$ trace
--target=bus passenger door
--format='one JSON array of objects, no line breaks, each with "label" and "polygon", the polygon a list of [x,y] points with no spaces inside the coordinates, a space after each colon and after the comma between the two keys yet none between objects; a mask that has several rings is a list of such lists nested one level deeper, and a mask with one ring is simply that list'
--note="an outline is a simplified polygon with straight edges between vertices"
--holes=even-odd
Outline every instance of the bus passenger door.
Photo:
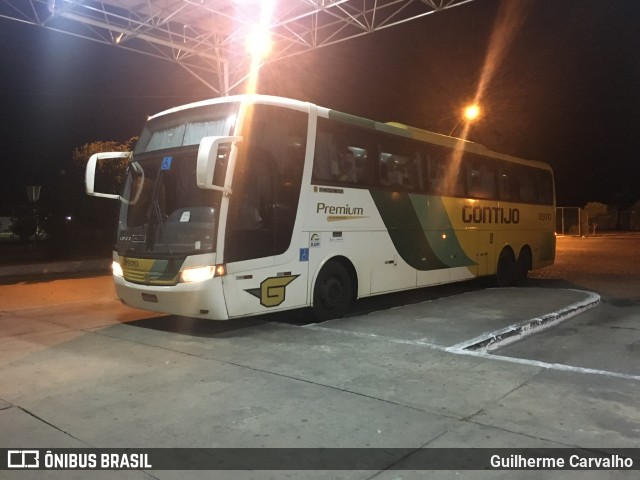
[{"label": "bus passenger door", "polygon": [[229,317],[258,314],[307,305],[308,247],[306,256],[300,249],[308,246],[308,238],[295,229],[305,156],[308,116],[302,112],[266,105],[255,105],[247,121],[251,124],[239,149],[234,173],[233,190],[230,196],[224,243],[224,261],[228,266],[228,273],[222,280]]}]

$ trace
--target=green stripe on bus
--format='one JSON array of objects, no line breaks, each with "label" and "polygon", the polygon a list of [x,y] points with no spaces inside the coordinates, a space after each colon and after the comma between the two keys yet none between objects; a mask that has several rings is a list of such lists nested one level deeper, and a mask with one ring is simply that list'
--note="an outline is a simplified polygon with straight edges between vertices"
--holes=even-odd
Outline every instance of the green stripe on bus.
[{"label": "green stripe on bus", "polygon": [[365,128],[371,129],[375,129],[376,122],[372,120],[365,118],[349,114],[334,110],[331,110],[327,113],[329,114],[329,118],[335,120]]},{"label": "green stripe on bus", "polygon": [[475,265],[475,263],[465,252],[456,236],[452,225],[441,197],[418,195],[410,195],[411,201],[431,249],[440,261],[450,267],[465,267]]},{"label": "green stripe on bus", "polygon": [[446,268],[450,266],[447,262],[442,261],[441,256],[435,253],[426,237],[424,229],[415,209],[411,199],[407,193],[373,189],[370,192],[387,230],[398,253],[406,263],[418,270],[432,270]]}]

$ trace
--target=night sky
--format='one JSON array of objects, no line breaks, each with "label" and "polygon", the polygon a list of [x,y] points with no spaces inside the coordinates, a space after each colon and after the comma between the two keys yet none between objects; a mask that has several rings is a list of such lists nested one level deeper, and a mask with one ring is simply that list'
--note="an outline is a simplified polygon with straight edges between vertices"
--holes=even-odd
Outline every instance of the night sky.
[{"label": "night sky", "polygon": [[[484,117],[471,128],[470,138],[496,151],[550,163],[556,172],[558,206],[581,206],[592,200],[626,207],[640,197],[640,155],[636,145],[640,137],[640,7],[638,0],[524,0],[520,25],[511,40],[497,42],[506,52],[482,98]],[[1,144],[0,205],[19,205],[26,201],[24,186],[33,182],[46,187],[54,183],[68,165],[73,148],[95,140],[123,141],[138,134],[147,116],[170,107],[212,96],[210,91],[176,64],[0,18],[0,140]],[[296,98],[381,121],[397,121],[447,134],[456,123],[459,108],[475,94],[500,6],[497,0],[479,0],[371,35],[272,64],[263,70],[257,91]]]}]

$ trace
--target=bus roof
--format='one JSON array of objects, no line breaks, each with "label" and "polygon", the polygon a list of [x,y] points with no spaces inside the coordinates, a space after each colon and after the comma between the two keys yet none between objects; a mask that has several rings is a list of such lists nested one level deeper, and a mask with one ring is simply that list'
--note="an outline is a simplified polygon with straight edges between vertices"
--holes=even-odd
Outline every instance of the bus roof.
[{"label": "bus roof", "polygon": [[455,149],[462,149],[468,152],[516,163],[551,170],[550,166],[544,162],[524,159],[517,157],[493,151],[483,145],[459,138],[433,132],[396,122],[380,122],[366,118],[319,106],[303,101],[282,97],[258,94],[241,94],[231,96],[214,98],[183,105],[163,111],[149,117],[148,120],[161,116],[189,109],[229,102],[254,103],[284,106],[298,110],[308,112],[313,108],[317,108],[318,114],[323,117],[366,128],[377,130],[382,132],[401,136]]}]

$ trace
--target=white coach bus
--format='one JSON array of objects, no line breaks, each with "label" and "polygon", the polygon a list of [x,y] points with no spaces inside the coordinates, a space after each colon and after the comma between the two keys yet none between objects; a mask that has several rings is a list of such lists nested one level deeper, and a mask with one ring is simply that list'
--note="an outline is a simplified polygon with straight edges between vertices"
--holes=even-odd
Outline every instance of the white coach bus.
[{"label": "white coach bus", "polygon": [[[525,280],[528,271],[554,263],[555,251],[555,202],[552,171],[548,165],[492,152],[476,144],[398,124],[381,123],[294,100],[260,95],[240,95],[199,102],[165,111],[149,118],[132,153],[102,153],[92,156],[86,167],[87,194],[119,199],[121,205],[113,254],[113,274],[117,294],[125,304],[138,308],[193,317],[221,320],[310,306],[318,319],[340,318],[356,298],[492,275],[505,287]],[[98,193],[94,188],[97,162],[128,156],[128,171],[121,195]]]}]

